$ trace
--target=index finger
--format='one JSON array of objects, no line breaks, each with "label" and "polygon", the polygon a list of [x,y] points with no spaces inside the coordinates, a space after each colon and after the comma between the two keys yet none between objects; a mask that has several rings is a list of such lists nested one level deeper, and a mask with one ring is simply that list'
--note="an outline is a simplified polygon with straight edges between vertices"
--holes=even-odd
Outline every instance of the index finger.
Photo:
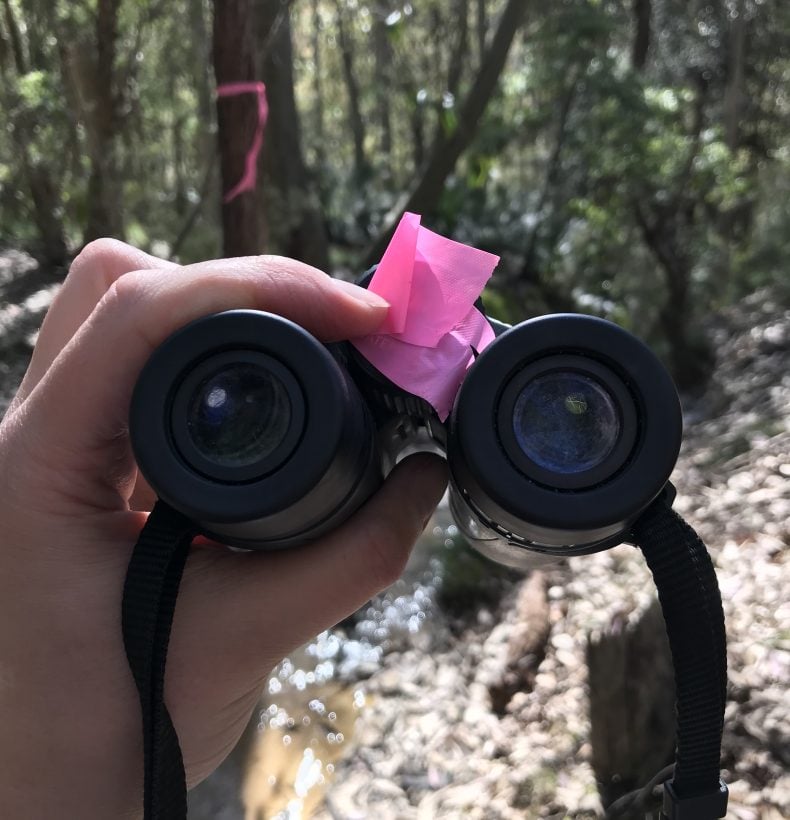
[{"label": "index finger", "polygon": [[139,271],[126,274],[114,282],[90,316],[65,347],[23,405],[25,428],[31,432],[38,463],[51,467],[50,476],[71,500],[80,495],[93,507],[105,494],[97,492],[97,481],[118,489],[129,481],[133,465],[125,434],[132,391],[141,369],[154,350],[174,331],[201,316],[236,308],[267,310],[293,320],[325,342],[374,333],[386,315],[387,303],[364,289],[333,279],[314,268],[291,259],[265,256],[211,261],[181,268],[177,277],[163,276],[161,271]]},{"label": "index finger", "polygon": [[38,336],[30,364],[9,410],[13,412],[25,399],[44,375],[60,352],[95,308],[98,303],[115,281],[127,273],[143,269],[178,269],[177,264],[151,255],[120,241],[107,238],[89,243],[74,260],[64,281],[46,315]]}]

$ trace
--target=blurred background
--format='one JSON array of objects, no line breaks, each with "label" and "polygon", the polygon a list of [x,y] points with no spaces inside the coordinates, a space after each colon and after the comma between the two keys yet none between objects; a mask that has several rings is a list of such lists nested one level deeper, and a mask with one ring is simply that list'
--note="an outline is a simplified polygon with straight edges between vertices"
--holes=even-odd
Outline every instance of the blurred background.
[{"label": "blurred background", "polygon": [[[790,3],[780,0],[222,0],[0,0],[0,393],[3,409],[24,371],[41,318],[75,254],[90,240],[110,235],[177,262],[265,252],[287,254],[349,279],[379,260],[404,209],[422,214],[425,226],[503,257],[484,298],[489,311],[508,322],[547,312],[574,310],[607,317],[646,339],[670,367],[683,396],[687,435],[677,473],[678,507],[704,535],[717,563],[730,631],[731,686],[724,754],[733,818],[771,820],[790,817],[790,609],[787,604],[790,489]],[[672,682],[650,580],[635,550],[626,547],[515,577],[471,555],[441,508],[400,584],[276,668],[244,740],[223,769],[193,793],[190,818],[264,818],[601,817],[616,800],[645,783],[672,757]],[[256,91],[217,98],[218,86],[263,81],[267,93],[261,151],[252,153],[264,118]],[[605,816],[643,817],[646,809],[625,801]]]}]

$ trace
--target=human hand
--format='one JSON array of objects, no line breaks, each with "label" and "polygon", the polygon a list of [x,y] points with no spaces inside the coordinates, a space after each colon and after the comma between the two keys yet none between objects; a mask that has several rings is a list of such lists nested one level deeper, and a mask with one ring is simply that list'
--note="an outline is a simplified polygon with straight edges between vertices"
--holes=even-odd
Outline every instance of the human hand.
[{"label": "human hand", "polygon": [[[81,252],[44,321],[28,372],[0,428],[0,709],[4,721],[0,744],[0,804],[4,818],[140,818],[142,811],[142,731],[139,698],[125,656],[121,630],[121,597],[128,560],[154,496],[137,472],[127,434],[129,401],[138,373],[154,349],[172,332],[199,316],[232,308],[263,309],[286,316],[325,341],[373,333],[386,315],[386,304],[373,295],[293,260],[263,256],[177,266],[112,240],[98,240]],[[237,553],[214,547],[193,547],[182,582],[171,635],[164,697],[180,740],[189,787],[206,777],[230,752],[244,728],[272,666],[294,648],[347,615],[400,575],[410,550],[443,492],[447,471],[438,457],[420,454],[401,462],[375,496],[338,530],[310,546],[273,553]]]}]

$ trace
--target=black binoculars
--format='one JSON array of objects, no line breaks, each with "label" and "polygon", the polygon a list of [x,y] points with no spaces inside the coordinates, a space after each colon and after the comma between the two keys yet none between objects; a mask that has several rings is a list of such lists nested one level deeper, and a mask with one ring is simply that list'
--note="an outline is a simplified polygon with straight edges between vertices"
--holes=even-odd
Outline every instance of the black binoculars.
[{"label": "black binoculars", "polygon": [[190,519],[205,535],[237,548],[272,550],[303,544],[337,527],[375,492],[400,455],[414,450],[433,449],[445,454],[450,466],[450,505],[456,524],[472,545],[490,559],[516,568],[531,565],[535,553],[564,556],[594,552],[628,540],[631,525],[667,484],[680,448],[682,425],[678,397],[671,378],[651,350],[633,335],[606,320],[577,314],[547,315],[510,326],[488,318],[496,337],[469,366],[448,419],[443,423],[429,403],[392,383],[347,342],[324,344],[290,320],[264,312],[236,309],[202,318],[177,331],[155,351],[138,379],[131,406],[130,433],[138,467],[160,498]]}]

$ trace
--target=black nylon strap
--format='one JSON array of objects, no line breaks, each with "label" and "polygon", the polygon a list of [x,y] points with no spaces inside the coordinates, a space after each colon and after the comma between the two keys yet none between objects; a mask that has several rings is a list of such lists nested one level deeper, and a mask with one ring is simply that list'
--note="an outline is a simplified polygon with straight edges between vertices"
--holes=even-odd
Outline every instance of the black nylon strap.
[{"label": "black nylon strap", "polygon": [[135,547],[127,570],[122,603],[122,627],[126,653],[138,690],[142,709],[144,749],[144,820],[179,820],[187,816],[185,772],[178,739],[163,699],[166,660],[170,633],[177,595],[190,544],[195,534],[194,524],[159,500],[151,512]]},{"label": "black nylon strap", "polygon": [[[726,808],[726,789],[720,781],[720,753],[727,685],[726,636],[721,598],[713,565],[705,546],[695,531],[672,510],[666,497],[662,496],[642,515],[633,527],[633,541],[641,547],[654,578],[666,625],[673,661],[676,685],[677,732],[676,766],[673,779],[665,791],[671,805],[667,816],[672,818],[691,817],[697,820],[722,817]],[[696,807],[692,813],[682,811],[683,802],[691,808],[692,800]],[[699,808],[707,797],[710,801],[706,810]]]},{"label": "black nylon strap", "polygon": [[[632,529],[633,541],[641,546],[656,583],[672,651],[677,693],[677,749],[674,779],[665,788],[665,817],[675,820],[713,820],[725,815],[727,792],[719,778],[719,761],[726,691],[726,642],[722,605],[713,565],[706,549],[694,530],[671,509],[670,503],[664,495],[641,516]],[[165,668],[170,630],[180,581],[195,529],[190,521],[159,500],[150,515],[131,557],[124,588],[122,623],[127,655],[140,696],[143,718],[145,769],[144,820],[181,820],[186,817],[186,789],[183,762],[179,742],[163,700]]]}]

